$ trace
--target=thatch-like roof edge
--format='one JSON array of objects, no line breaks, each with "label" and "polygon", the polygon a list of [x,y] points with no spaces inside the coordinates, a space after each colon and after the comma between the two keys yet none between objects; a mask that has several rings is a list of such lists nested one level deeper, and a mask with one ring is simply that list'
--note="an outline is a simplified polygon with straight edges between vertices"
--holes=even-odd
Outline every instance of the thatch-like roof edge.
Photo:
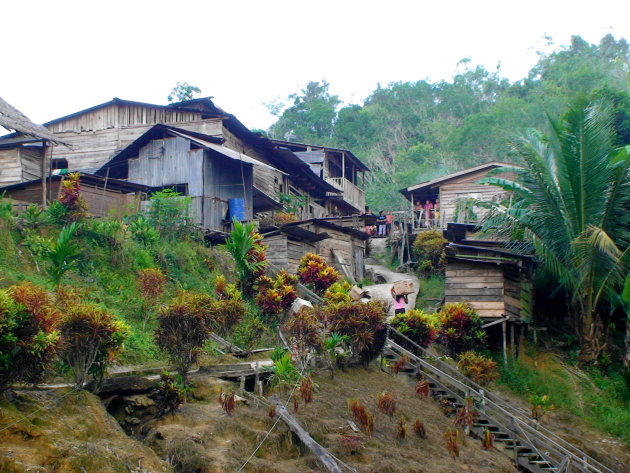
[{"label": "thatch-like roof edge", "polygon": [[43,126],[33,122],[21,112],[0,97],[0,126],[38,139],[46,140],[56,144],[61,144],[69,146],[69,144],[60,139]]}]

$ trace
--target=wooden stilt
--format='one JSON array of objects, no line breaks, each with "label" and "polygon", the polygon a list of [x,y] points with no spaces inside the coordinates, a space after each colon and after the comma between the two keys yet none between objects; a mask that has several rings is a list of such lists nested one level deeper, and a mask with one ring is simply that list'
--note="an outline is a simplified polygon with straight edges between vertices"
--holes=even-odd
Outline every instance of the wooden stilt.
[{"label": "wooden stilt", "polygon": [[510,355],[513,360],[516,358],[516,351],[515,332],[514,323],[510,324]]},{"label": "wooden stilt", "polygon": [[507,364],[507,347],[506,334],[507,326],[506,321],[503,321],[501,325],[502,325],[502,339],[503,353],[504,363]]}]

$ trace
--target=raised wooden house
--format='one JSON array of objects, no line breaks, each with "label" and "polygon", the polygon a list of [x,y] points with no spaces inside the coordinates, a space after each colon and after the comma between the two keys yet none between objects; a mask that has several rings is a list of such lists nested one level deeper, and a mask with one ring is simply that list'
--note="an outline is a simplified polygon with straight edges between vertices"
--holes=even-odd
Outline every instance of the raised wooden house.
[{"label": "raised wooden house", "polygon": [[278,172],[278,170],[247,155],[235,151],[225,146],[222,138],[193,132],[166,125],[155,125],[116,155],[99,170],[98,174],[106,178],[111,177],[147,186],[153,189],[171,188],[192,199],[192,219],[204,229],[218,231],[228,230],[231,217],[230,210],[230,201],[242,203],[243,212],[236,217],[240,220],[252,220],[254,212],[254,196],[253,175],[255,166]]},{"label": "raised wooden house", "polygon": [[[368,169],[347,150],[326,150],[325,173],[316,172],[311,164],[300,157],[299,153],[308,151],[309,147],[289,143],[275,142],[249,130],[235,117],[214,104],[211,98],[207,97],[169,105],[160,105],[117,99],[44,123],[46,132],[69,144],[69,148],[48,146],[50,142],[19,132],[0,137],[0,160],[11,173],[5,172],[4,185],[38,178],[54,169],[82,170],[93,173],[158,123],[219,139],[224,147],[268,165],[255,167],[253,171],[253,208],[255,213],[266,212],[281,208],[283,196],[298,196],[306,202],[299,210],[298,219],[318,218],[334,214],[361,213],[364,207],[364,198],[361,190],[353,187],[358,181],[358,175]],[[0,172],[0,182],[4,181]]]},{"label": "raised wooden house", "polygon": [[329,192],[330,208],[330,214],[341,215],[363,214],[365,210],[365,193],[363,189],[365,182],[365,174],[370,169],[358,159],[353,153],[348,150],[276,140],[271,140],[277,145],[291,151],[310,167],[315,174],[334,187],[337,192]]},{"label": "raised wooden house", "polygon": [[[497,202],[509,197],[504,190],[498,187],[480,183],[483,178],[487,177],[488,172],[494,169],[504,167],[513,167],[513,165],[499,162],[492,162],[470,168],[402,189],[400,191],[406,199],[410,201],[413,226],[415,229],[422,228],[445,228],[449,222],[462,223],[474,223],[480,221],[484,214],[485,209],[474,206],[474,200]],[[428,212],[423,208],[428,200],[432,209]],[[514,177],[507,173],[500,176],[508,178]]]}]

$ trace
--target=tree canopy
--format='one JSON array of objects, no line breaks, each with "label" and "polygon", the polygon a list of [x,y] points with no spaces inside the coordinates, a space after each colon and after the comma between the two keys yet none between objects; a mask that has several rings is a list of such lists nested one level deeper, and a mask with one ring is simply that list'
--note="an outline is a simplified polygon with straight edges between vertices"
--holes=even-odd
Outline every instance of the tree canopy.
[{"label": "tree canopy", "polygon": [[398,189],[458,170],[491,161],[521,162],[509,142],[529,128],[545,128],[548,115],[557,117],[567,105],[579,97],[607,99],[613,106],[616,145],[630,143],[630,96],[628,81],[630,51],[627,41],[622,38],[618,40],[608,34],[597,44],[590,44],[579,36],[574,36],[569,45],[557,48],[551,53],[540,52],[538,61],[523,80],[512,82],[501,76],[501,70],[489,71],[481,66],[473,66],[467,58],[458,65],[459,72],[449,81],[397,82],[378,87],[360,104],[342,105],[338,97],[329,93],[329,82],[309,82],[305,89],[288,97],[290,105],[275,104],[276,123],[269,129],[269,135],[274,138],[350,149],[372,168],[372,180],[366,188],[368,205],[374,208],[391,208],[404,205]]}]

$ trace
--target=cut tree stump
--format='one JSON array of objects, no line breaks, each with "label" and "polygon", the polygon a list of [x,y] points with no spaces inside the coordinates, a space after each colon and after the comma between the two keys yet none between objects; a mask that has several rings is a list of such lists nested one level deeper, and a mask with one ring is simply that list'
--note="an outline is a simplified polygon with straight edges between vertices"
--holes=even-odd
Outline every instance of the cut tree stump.
[{"label": "cut tree stump", "polygon": [[295,433],[303,444],[306,445],[317,458],[320,463],[331,473],[342,473],[342,471],[331,454],[314,440],[307,431],[303,429],[294,417],[289,414],[281,400],[277,396],[273,395],[269,399],[270,402],[276,406],[276,413],[285,423],[291,431]]}]

